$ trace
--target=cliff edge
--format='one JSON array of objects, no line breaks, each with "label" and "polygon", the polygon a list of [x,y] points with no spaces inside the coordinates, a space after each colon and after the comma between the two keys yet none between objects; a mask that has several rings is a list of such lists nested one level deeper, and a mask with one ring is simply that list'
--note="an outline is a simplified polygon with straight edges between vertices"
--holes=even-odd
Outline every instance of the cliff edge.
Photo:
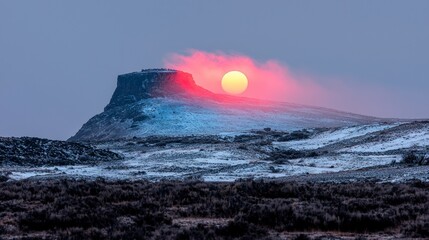
[{"label": "cliff edge", "polygon": [[139,100],[157,97],[165,97],[178,96],[185,97],[191,95],[211,95],[212,93],[196,85],[191,74],[182,71],[171,69],[145,69],[140,72],[135,72],[119,75],[117,79],[117,87],[113,94],[109,104],[105,107],[105,111],[115,107],[122,106],[140,101]]}]

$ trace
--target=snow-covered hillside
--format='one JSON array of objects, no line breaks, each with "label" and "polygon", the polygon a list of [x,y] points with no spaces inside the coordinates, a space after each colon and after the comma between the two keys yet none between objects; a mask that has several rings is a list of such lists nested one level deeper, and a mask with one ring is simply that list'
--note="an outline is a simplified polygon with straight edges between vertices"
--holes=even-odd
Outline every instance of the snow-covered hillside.
[{"label": "snow-covered hillside", "polygon": [[364,154],[373,153],[386,153],[397,152],[402,150],[417,151],[429,151],[429,122],[425,121],[417,121],[405,123],[385,123],[366,125],[338,128],[325,130],[315,134],[312,138],[294,141],[282,142],[275,142],[274,145],[285,149],[306,150],[321,150],[334,151],[340,153],[360,153]]},{"label": "snow-covered hillside", "polygon": [[327,128],[369,124],[379,122],[392,121],[385,119],[380,119],[322,108],[305,106],[297,104],[274,102],[215,94],[195,85],[191,75],[179,71],[145,70],[141,72],[126,74],[118,76],[118,85],[109,104],[104,111],[90,119],[70,141],[88,141],[140,137],[154,135],[174,135],[211,134],[219,134],[223,133],[236,134],[246,132],[253,129],[269,128],[286,131],[298,129],[327,127]]},{"label": "snow-covered hillside", "polygon": [[111,179],[146,179],[150,180],[177,179],[198,179],[208,181],[232,181],[242,178],[265,178],[300,179],[304,177],[316,180],[329,181],[353,181],[357,179],[374,179],[382,181],[402,181],[416,178],[427,181],[429,177],[429,166],[408,166],[400,163],[404,154],[414,152],[429,157],[429,122],[410,122],[408,123],[384,123],[328,129],[308,129],[308,131],[275,131],[267,129],[249,132],[243,135],[222,134],[198,136],[157,136],[100,142],[96,144],[98,148],[111,150],[123,156],[122,160],[100,162],[96,165],[76,163],[64,166],[44,166],[24,167],[16,164],[2,170],[12,179],[21,179],[31,177],[52,177],[63,176],[83,178],[105,177]]}]

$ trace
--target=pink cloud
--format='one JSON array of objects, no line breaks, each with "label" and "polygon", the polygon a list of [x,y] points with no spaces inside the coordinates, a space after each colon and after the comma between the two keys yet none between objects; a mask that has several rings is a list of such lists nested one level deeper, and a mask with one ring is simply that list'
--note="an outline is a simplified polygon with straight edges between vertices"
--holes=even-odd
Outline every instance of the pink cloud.
[{"label": "pink cloud", "polygon": [[312,103],[319,98],[323,98],[325,94],[323,88],[319,86],[307,78],[299,78],[291,73],[287,67],[274,60],[270,60],[263,62],[258,62],[247,56],[236,54],[227,54],[220,52],[213,53],[196,50],[192,50],[187,54],[171,54],[165,61],[166,68],[172,68],[191,73],[196,83],[202,87],[216,93],[224,93],[221,87],[221,80],[224,74],[229,71],[236,70],[243,72],[247,77],[249,81],[248,89],[239,96],[262,99],[303,103],[307,104]]},{"label": "pink cloud", "polygon": [[224,93],[221,87],[221,80],[224,74],[235,69],[242,72],[248,77],[249,83],[248,89],[239,96],[279,101],[325,107],[331,108],[344,111],[376,116],[385,115],[387,114],[380,114],[388,110],[394,114],[395,111],[390,103],[394,98],[385,86],[356,84],[356,81],[348,81],[344,78],[331,77],[329,78],[317,76],[309,74],[292,72],[287,66],[275,60],[257,61],[247,56],[239,54],[228,54],[221,52],[208,52],[197,50],[191,50],[186,54],[179,54],[175,53],[168,56],[165,60],[165,67],[176,69],[191,73],[196,83],[202,87],[216,93]]}]

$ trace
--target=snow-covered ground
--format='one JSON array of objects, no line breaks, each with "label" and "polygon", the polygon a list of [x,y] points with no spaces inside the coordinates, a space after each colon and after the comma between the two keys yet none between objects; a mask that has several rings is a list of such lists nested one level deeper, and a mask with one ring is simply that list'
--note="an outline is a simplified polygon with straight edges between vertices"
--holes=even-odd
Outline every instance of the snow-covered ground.
[{"label": "snow-covered ground", "polygon": [[[429,124],[412,123],[394,124],[386,123],[320,130],[311,130],[312,134],[310,138],[296,141],[266,143],[267,137],[274,136],[277,132],[264,132],[259,140],[249,140],[245,142],[232,140],[240,134],[235,132],[213,136],[213,139],[223,139],[216,143],[201,143],[194,139],[189,143],[183,143],[183,138],[179,137],[171,143],[170,139],[144,140],[140,139],[109,142],[98,144],[98,148],[109,149],[122,155],[125,159],[85,165],[33,167],[18,166],[0,169],[4,172],[10,172],[9,179],[23,179],[31,177],[48,177],[67,176],[89,178],[102,177],[112,179],[128,179],[132,180],[145,179],[156,181],[166,179],[198,179],[208,181],[232,181],[242,178],[278,178],[355,170],[365,168],[383,165],[401,161],[403,153],[410,150],[429,151]],[[317,152],[300,158],[277,162],[269,159],[270,152],[282,151],[292,149],[307,153]],[[166,144],[156,144],[164,141],[170,142]]]},{"label": "snow-covered ground", "polygon": [[202,179],[206,181],[233,181],[242,178],[271,178],[291,176],[306,174],[313,174],[342,171],[387,164],[393,161],[399,161],[400,156],[396,155],[380,156],[361,156],[349,154],[344,154],[336,156],[325,156],[290,160],[290,164],[274,164],[269,161],[259,159],[255,156],[246,156],[237,151],[219,150],[211,150],[202,153],[199,149],[189,149],[177,150],[169,149],[156,151],[148,153],[122,152],[127,158],[123,161],[118,161],[94,165],[87,165],[29,168],[16,168],[9,177],[15,179],[22,179],[35,176],[70,176],[96,178],[103,177],[114,179],[147,179],[151,180],[174,179]]},{"label": "snow-covered ground", "polygon": [[350,148],[341,150],[343,151],[360,152],[383,152],[392,150],[409,148],[418,147],[424,147],[429,145],[429,129],[427,128],[425,129],[420,129],[417,131],[411,131],[407,132],[403,135],[397,136],[385,141],[379,142],[373,142],[365,144],[354,146]]},{"label": "snow-covered ground", "polygon": [[330,172],[335,172],[379,165],[387,164],[393,161],[398,161],[401,157],[396,155],[382,156],[370,156],[364,157],[345,154],[333,157],[322,157],[306,158],[290,160],[290,164],[274,164],[269,161],[247,158],[234,151],[214,150],[207,153],[202,153],[197,149],[188,149],[184,150],[166,150],[156,151],[149,153],[123,153],[127,158],[123,161],[118,161],[100,164],[101,165],[85,165],[27,168],[17,168],[13,169],[10,178],[18,180],[36,176],[70,176],[96,178],[97,177],[104,177],[112,179],[147,179],[151,180],[174,179],[184,179],[188,178],[201,179],[208,181],[233,181],[242,178],[272,178],[290,176],[305,174],[314,174]]},{"label": "snow-covered ground", "polygon": [[399,125],[399,123],[393,123],[391,124],[377,124],[357,126],[338,128],[328,130],[321,133],[309,139],[300,140],[296,141],[282,142],[275,142],[274,144],[280,147],[293,149],[298,150],[305,150],[316,149],[335,143],[349,139],[365,135],[371,133],[380,131],[394,127]]}]

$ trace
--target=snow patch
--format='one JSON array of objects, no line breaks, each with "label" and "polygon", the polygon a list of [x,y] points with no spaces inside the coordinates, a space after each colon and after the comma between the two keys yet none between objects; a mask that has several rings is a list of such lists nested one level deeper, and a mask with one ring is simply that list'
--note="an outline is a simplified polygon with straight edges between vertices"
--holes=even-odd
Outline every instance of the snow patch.
[{"label": "snow patch", "polygon": [[346,127],[338,129],[330,130],[323,132],[309,139],[300,140],[296,141],[280,142],[274,142],[273,144],[278,147],[287,148],[298,150],[308,150],[317,149],[337,142],[356,137],[363,136],[367,134],[383,130],[394,127],[400,124],[373,124],[371,125],[356,126],[350,127]]}]

